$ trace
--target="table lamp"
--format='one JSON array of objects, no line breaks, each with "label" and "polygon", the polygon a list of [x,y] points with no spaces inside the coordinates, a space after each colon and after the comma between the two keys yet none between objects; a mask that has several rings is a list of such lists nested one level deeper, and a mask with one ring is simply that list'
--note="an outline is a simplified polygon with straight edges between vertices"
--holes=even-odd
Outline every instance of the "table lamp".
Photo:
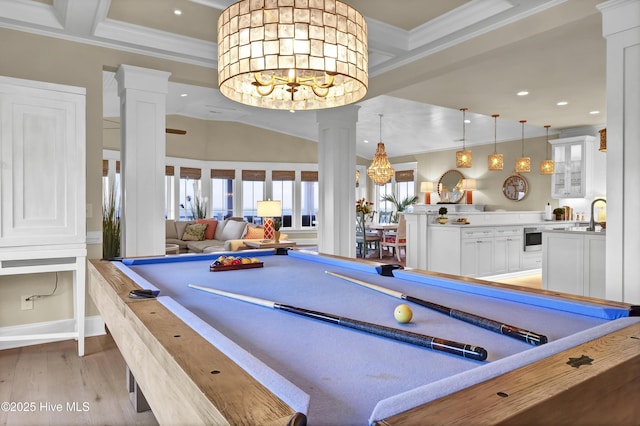
[{"label": "table lamp", "polygon": [[472,204],[472,190],[478,189],[477,188],[476,183],[476,179],[463,179],[462,182],[462,190],[466,191],[466,203],[468,204]]},{"label": "table lamp", "polygon": [[431,204],[430,199],[430,195],[432,191],[433,193],[434,187],[434,183],[430,181],[423,181],[425,182],[421,182],[420,191],[421,192],[425,193],[425,204]]},{"label": "table lamp", "polygon": [[257,216],[264,218],[264,237],[269,240],[273,240],[274,238],[273,217],[281,217],[281,201],[277,200],[276,201],[268,200],[263,201],[257,201]]}]

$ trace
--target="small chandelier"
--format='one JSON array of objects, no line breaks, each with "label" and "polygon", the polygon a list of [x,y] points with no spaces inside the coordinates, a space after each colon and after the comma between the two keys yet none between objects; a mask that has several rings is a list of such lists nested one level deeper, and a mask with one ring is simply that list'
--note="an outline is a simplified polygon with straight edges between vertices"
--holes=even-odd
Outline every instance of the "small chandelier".
[{"label": "small chandelier", "polygon": [[555,167],[553,160],[549,159],[549,155],[548,151],[549,147],[549,129],[550,125],[545,125],[546,133],[546,159],[540,162],[540,173],[543,175],[553,175]]},{"label": "small chandelier", "polygon": [[374,183],[381,186],[390,181],[394,173],[394,170],[389,161],[386,154],[384,144],[382,141],[382,119],[383,115],[379,113],[380,121],[380,141],[377,146],[373,161],[367,170],[367,174]]},{"label": "small chandelier", "polygon": [[461,108],[463,115],[463,134],[462,138],[463,146],[462,150],[456,152],[456,168],[472,168],[472,153],[470,150],[466,150],[465,143],[465,114],[468,108]]},{"label": "small chandelier", "polygon": [[280,0],[259,1],[251,0],[241,0],[223,11],[218,21],[218,80],[221,93],[228,98],[243,104],[259,107],[283,110],[309,110],[342,106],[356,102],[365,96],[368,84],[367,25],[362,15],[352,7],[338,0],[327,1],[311,0],[304,1]]},{"label": "small chandelier", "polygon": [[530,157],[524,157],[524,123],[526,123],[526,120],[519,120],[522,125],[522,156],[516,160],[515,168],[517,173],[525,173],[530,172]]},{"label": "small chandelier", "polygon": [[497,114],[493,114],[492,116],[494,119],[494,153],[488,156],[488,171],[499,171],[503,170],[503,155],[497,153],[497,118],[500,116]]}]

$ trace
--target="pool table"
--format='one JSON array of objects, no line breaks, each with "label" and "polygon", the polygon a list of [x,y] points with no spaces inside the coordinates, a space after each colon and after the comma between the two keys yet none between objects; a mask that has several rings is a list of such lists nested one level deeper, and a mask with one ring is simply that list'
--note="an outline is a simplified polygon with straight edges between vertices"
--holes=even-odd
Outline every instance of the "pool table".
[{"label": "pool table", "polygon": [[[212,272],[210,266],[220,253],[125,259],[121,262],[89,261],[88,291],[160,424],[332,425],[489,424],[504,422],[524,424],[634,424],[640,417],[637,401],[640,390],[640,320],[636,306],[424,271],[395,269],[386,277],[377,263],[293,250],[278,256],[272,249],[230,253],[235,256],[256,257],[263,267]],[[194,289],[189,284],[222,290],[393,328],[484,347],[489,355],[482,362]],[[404,301],[327,274],[326,270],[543,334],[549,343],[537,346],[479,327],[412,303],[413,319],[403,325],[394,320],[394,308]],[[140,288],[159,291],[158,298],[130,299],[129,291]]]}]

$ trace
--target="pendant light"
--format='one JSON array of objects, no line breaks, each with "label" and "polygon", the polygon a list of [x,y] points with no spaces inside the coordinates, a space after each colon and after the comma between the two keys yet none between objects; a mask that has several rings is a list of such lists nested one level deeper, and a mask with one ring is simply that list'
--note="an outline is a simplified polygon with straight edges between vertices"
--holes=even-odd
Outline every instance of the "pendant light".
[{"label": "pendant light", "polygon": [[367,170],[367,174],[374,183],[381,186],[390,181],[394,173],[394,170],[389,161],[386,154],[384,144],[382,141],[382,119],[383,115],[379,113],[380,121],[380,141],[377,146],[373,161]]},{"label": "pendant light", "polygon": [[493,114],[492,116],[494,119],[494,153],[488,156],[488,171],[499,171],[503,170],[503,155],[497,153],[497,118],[500,116],[497,114]]},{"label": "pendant light", "polygon": [[546,155],[545,160],[541,161],[540,166],[540,173],[543,175],[552,175],[554,172],[554,161],[549,158],[549,129],[550,125],[545,125],[546,133],[546,147],[545,145]]},{"label": "pendant light", "polygon": [[470,150],[466,150],[465,141],[466,143],[465,136],[465,114],[468,108],[461,108],[460,110],[463,114],[463,133],[462,137],[463,147],[461,151],[456,151],[456,168],[472,168],[472,154]]},{"label": "pendant light", "polygon": [[600,140],[599,151],[602,152],[607,152],[606,135],[606,128],[599,130]]},{"label": "pendant light", "polygon": [[217,30],[218,78],[220,92],[227,98],[246,105],[278,110],[311,110],[343,106],[357,102],[366,95],[368,84],[368,32],[365,17],[351,6],[341,1],[243,0],[235,2],[213,2],[225,4],[233,3],[219,15]]},{"label": "pendant light", "polygon": [[526,120],[519,120],[522,125],[522,142],[521,140],[522,148],[522,156],[516,160],[516,164],[515,166],[516,172],[521,173],[526,173],[530,172],[530,157],[524,157],[524,123],[526,123]]}]

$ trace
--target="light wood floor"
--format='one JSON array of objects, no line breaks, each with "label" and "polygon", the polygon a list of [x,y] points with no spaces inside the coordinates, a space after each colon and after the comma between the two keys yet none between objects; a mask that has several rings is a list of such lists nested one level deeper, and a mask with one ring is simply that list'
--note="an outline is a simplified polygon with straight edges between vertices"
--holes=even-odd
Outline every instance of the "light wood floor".
[{"label": "light wood floor", "polygon": [[[78,357],[76,342],[72,340],[0,351],[0,403],[8,402],[12,404],[14,409],[23,411],[5,411],[5,404],[0,411],[0,425],[158,425],[157,421],[151,412],[136,413],[129,399],[129,394],[126,387],[125,364],[111,336],[107,335],[92,337],[85,339],[85,357]],[[59,407],[61,411],[53,411]],[[25,408],[31,411],[25,413]]]},{"label": "light wood floor", "polygon": [[509,284],[517,285],[531,288],[542,289],[542,279],[541,274],[534,274],[512,278],[499,280],[498,282]]}]

